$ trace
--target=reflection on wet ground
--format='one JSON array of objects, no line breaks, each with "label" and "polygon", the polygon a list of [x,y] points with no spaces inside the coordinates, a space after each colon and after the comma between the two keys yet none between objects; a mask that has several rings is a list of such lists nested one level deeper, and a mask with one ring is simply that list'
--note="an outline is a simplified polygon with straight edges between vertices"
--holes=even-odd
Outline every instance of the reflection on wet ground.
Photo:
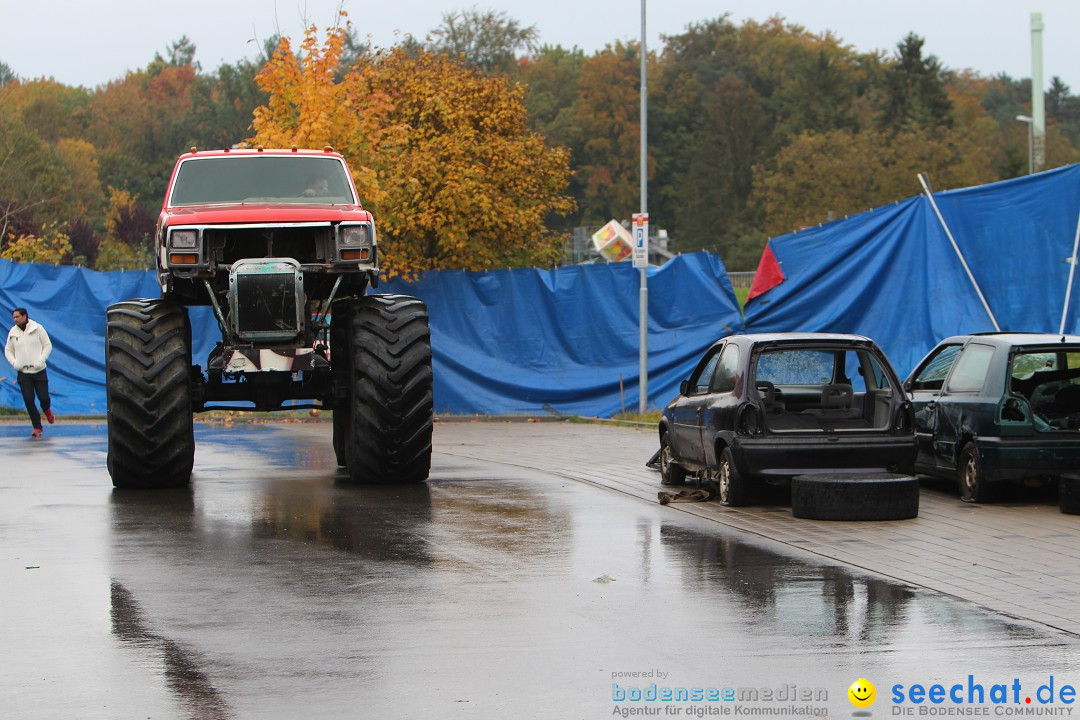
[{"label": "reflection on wet ground", "polygon": [[[843,692],[859,676],[887,685],[967,678],[967,673],[1005,678],[1072,670],[1080,665],[1077,640],[835,564],[815,563],[730,529],[586,484],[533,471],[436,454],[430,483],[413,486],[352,486],[335,466],[327,427],[198,427],[197,473],[191,489],[158,493],[112,491],[103,472],[104,432],[100,427],[72,434],[51,462],[62,470],[45,489],[12,475],[0,488],[11,501],[0,510],[0,539],[31,549],[60,533],[65,540],[42,554],[78,563],[65,571],[106,603],[106,632],[70,645],[71,621],[52,617],[48,590],[25,584],[44,577],[24,574],[0,591],[4,607],[43,615],[54,623],[48,632],[13,639],[12,648],[34,647],[71,654],[111,704],[101,717],[127,716],[150,707],[155,717],[264,718],[327,717],[610,717],[612,672],[661,670],[672,685],[773,687],[789,683],[828,689],[830,714],[852,712]],[[116,671],[100,677],[91,666],[104,656]],[[33,525],[8,522],[21,511],[35,518]],[[95,623],[93,593],[87,592],[86,615]],[[60,502],[76,503],[78,510],[53,513]],[[40,462],[41,443],[26,462]]]},{"label": "reflection on wet ground", "polygon": [[110,614],[112,621],[112,630],[117,638],[142,654],[160,656],[165,683],[182,703],[185,709],[192,717],[209,720],[231,717],[227,704],[204,672],[199,669],[197,659],[189,656],[190,651],[152,631],[137,602],[128,590],[120,583],[112,582],[110,596]]}]

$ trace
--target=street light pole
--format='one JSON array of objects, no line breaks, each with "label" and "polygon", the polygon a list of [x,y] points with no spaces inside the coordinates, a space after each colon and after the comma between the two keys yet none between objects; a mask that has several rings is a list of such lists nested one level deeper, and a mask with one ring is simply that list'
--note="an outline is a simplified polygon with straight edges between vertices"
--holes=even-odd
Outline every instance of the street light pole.
[{"label": "street light pole", "polygon": [[1029,175],[1034,174],[1034,121],[1032,117],[1024,115],[1017,115],[1015,119],[1028,125],[1028,142]]},{"label": "street light pole", "polygon": [[[647,106],[646,31],[646,0],[641,0],[641,40],[640,127],[640,212],[647,219]],[[648,401],[648,306],[647,257],[646,262],[640,269],[639,318],[639,413],[643,414],[647,411]],[[644,239],[647,247],[647,238]]]}]

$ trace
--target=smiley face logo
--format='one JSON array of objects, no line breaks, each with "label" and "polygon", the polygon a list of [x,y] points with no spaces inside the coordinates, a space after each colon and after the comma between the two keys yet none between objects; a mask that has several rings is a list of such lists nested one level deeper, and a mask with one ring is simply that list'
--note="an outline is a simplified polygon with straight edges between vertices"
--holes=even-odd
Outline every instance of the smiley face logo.
[{"label": "smiley face logo", "polygon": [[848,690],[848,697],[853,706],[860,708],[866,708],[873,704],[876,698],[876,689],[874,685],[864,678],[860,678],[851,685]]}]

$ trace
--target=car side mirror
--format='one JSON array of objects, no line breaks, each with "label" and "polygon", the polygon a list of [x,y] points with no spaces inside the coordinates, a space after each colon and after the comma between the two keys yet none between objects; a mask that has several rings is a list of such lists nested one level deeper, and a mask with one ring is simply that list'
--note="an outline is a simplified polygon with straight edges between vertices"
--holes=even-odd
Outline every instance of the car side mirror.
[{"label": "car side mirror", "polygon": [[909,379],[903,382],[903,388],[906,392],[911,393],[913,385],[912,381]]},{"label": "car side mirror", "polygon": [[689,393],[691,386],[688,380],[684,380],[680,383],[679,390],[680,394],[684,396],[689,395]]}]

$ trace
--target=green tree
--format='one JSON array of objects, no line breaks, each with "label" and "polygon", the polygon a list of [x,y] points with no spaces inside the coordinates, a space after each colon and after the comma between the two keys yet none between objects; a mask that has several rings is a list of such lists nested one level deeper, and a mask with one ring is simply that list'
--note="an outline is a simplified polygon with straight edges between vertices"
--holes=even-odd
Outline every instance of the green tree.
[{"label": "green tree", "polygon": [[1070,94],[1070,88],[1058,76],[1054,76],[1051,81],[1051,85],[1047,92],[1046,99],[1046,109],[1047,117],[1058,123],[1063,133],[1074,146],[1080,145],[1080,98]]},{"label": "green tree", "polygon": [[921,127],[951,126],[952,120],[951,110],[952,106],[946,88],[945,74],[938,59],[932,55],[924,57],[922,51],[925,40],[914,33],[910,33],[898,43],[895,61],[885,72],[885,101],[882,117],[882,126],[895,130],[910,126]]},{"label": "green tree", "polygon": [[508,73],[512,71],[518,54],[535,49],[538,32],[535,26],[523,27],[504,12],[490,10],[482,11],[474,9],[443,13],[441,24],[429,33],[429,48],[435,52],[463,58],[468,66],[488,72]]},{"label": "green tree", "polygon": [[0,62],[0,89],[15,83],[19,80],[18,79],[12,68],[5,63]]},{"label": "green tree", "polygon": [[66,192],[64,171],[43,140],[23,123],[12,104],[5,102],[5,94],[9,88],[0,90],[0,244],[15,236],[38,236],[45,224],[58,222],[61,205]]}]

